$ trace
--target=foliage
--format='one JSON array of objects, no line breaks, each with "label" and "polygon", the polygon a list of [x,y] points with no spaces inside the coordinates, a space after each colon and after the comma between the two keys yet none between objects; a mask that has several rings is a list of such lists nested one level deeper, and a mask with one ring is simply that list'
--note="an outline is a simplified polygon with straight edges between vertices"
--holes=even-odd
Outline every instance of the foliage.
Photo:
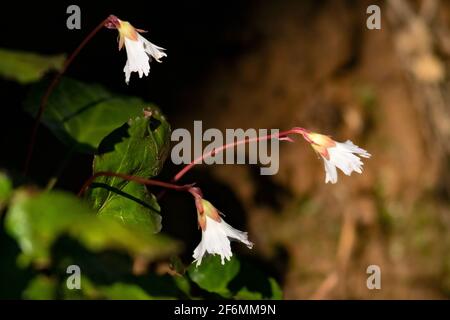
[{"label": "foliage", "polygon": [[153,259],[173,253],[176,247],[173,242],[159,235],[153,235],[133,229],[129,226],[125,226],[102,215],[97,215],[84,203],[78,200],[75,196],[63,192],[55,191],[35,194],[35,191],[17,190],[11,202],[5,221],[5,229],[12,237],[16,239],[23,253],[20,260],[24,263],[33,262],[39,265],[47,265],[50,261],[50,248],[59,237],[67,235],[77,239],[86,248],[96,252],[108,249],[117,249],[124,250],[134,256],[142,256]]},{"label": "foliage", "polygon": [[11,182],[5,173],[1,172],[0,173],[0,211],[8,199],[12,191],[12,184]]},{"label": "foliage", "polygon": [[60,70],[62,67],[65,59],[65,55],[46,56],[28,52],[7,50],[0,48],[0,75],[8,79],[16,81],[20,83],[25,84],[37,81],[48,71],[53,70]]},{"label": "foliage", "polygon": [[222,265],[218,256],[207,256],[198,268],[193,263],[188,269],[188,274],[192,281],[196,283],[201,288],[209,292],[214,293],[226,298],[245,299],[281,299],[281,290],[274,279],[268,278],[253,266],[247,262],[241,263],[236,257],[232,257],[230,261]]},{"label": "foliage", "polygon": [[[199,299],[213,297],[244,299],[279,299],[282,293],[275,281],[261,273],[249,263],[236,257],[222,266],[217,256],[206,257],[199,268],[178,257],[182,248],[179,241],[161,233],[162,224],[161,209],[155,196],[144,185],[117,177],[98,176],[83,199],[63,190],[43,190],[29,183],[25,183],[23,178],[0,171],[0,269],[5,270],[0,276],[0,284],[8,283],[8,287],[0,285],[0,298],[49,299]],[[119,96],[96,84],[89,84],[64,77],[50,97],[42,122],[56,137],[74,151],[93,155],[93,174],[107,171],[148,179],[159,176],[169,151],[170,127],[165,117],[158,108],[136,97]],[[31,115],[36,115],[42,97],[49,83],[44,77],[46,71],[60,69],[63,57],[47,57],[20,52],[0,50],[0,75],[17,81],[21,85],[33,82],[24,103],[25,110]],[[77,265],[81,272],[81,289],[71,290],[68,285],[71,275],[67,267]],[[157,272],[153,266],[164,266],[169,272]]]},{"label": "foliage", "polygon": [[[78,151],[90,153],[95,153],[103,138],[117,128],[123,125],[128,119],[133,118],[141,114],[143,109],[151,106],[140,99],[135,97],[126,97],[115,95],[99,85],[83,83],[69,78],[63,78],[51,95],[41,121],[63,142]],[[25,110],[32,115],[36,114],[44,91],[48,85],[50,81],[42,81],[33,85],[28,96],[25,101]]]},{"label": "foliage", "polygon": [[[94,173],[107,171],[147,178],[156,176],[160,172],[167,153],[170,129],[164,118],[160,116],[159,114],[140,117],[129,121],[121,127],[115,130],[102,141],[97,154],[94,158]],[[161,222],[160,209],[155,197],[147,192],[145,186],[116,177],[99,177],[92,188],[89,197],[98,213],[103,216],[111,216],[143,230],[148,233],[155,233],[161,231]]]}]

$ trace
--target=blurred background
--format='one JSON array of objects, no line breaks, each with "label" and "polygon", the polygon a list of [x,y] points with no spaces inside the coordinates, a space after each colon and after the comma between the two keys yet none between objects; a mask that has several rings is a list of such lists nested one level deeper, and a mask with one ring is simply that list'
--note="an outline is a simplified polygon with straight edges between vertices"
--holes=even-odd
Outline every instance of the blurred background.
[{"label": "blurred background", "polygon": [[[146,38],[168,50],[163,64],[152,63],[150,77],[139,80],[133,76],[128,87],[124,81],[125,52],[117,52],[116,31],[103,29],[83,51],[66,75],[89,82],[97,82],[118,93],[140,96],[158,105],[167,116],[173,128],[192,128],[194,120],[203,120],[203,128],[288,128],[301,126],[332,136],[339,141],[350,139],[373,155],[365,164],[363,175],[340,176],[337,185],[324,185],[323,164],[304,141],[280,144],[280,172],[273,176],[260,176],[258,167],[241,165],[199,166],[183,178],[184,183],[197,181],[207,198],[225,213],[229,224],[248,231],[255,244],[253,251],[237,246],[240,255],[246,255],[281,282],[286,299],[392,299],[409,298],[441,299],[450,297],[450,138],[450,98],[448,70],[450,55],[450,2],[436,0],[346,1],[285,0],[281,1],[226,1],[164,2],[149,1],[99,2],[75,1],[8,3],[0,19],[1,47],[51,54],[70,53],[89,31],[110,13],[148,31]],[[0,122],[0,166],[17,172],[21,169],[33,120],[20,108],[26,88],[0,79],[2,103]],[[200,237],[196,226],[195,209],[190,198],[182,194],[170,194],[161,201],[164,219],[163,231],[186,243],[186,262]],[[64,158],[65,148],[46,128],[41,127],[31,174],[36,183],[45,185],[47,177],[54,172],[56,163]],[[56,187],[76,192],[91,172],[91,156],[76,154],[72,158]],[[370,265],[381,266],[382,290],[368,290],[366,268]],[[81,30],[68,30],[66,9],[72,3],[81,7]],[[381,7],[381,30],[368,30],[366,9],[372,3]],[[167,161],[161,179],[169,179],[179,168]]]}]

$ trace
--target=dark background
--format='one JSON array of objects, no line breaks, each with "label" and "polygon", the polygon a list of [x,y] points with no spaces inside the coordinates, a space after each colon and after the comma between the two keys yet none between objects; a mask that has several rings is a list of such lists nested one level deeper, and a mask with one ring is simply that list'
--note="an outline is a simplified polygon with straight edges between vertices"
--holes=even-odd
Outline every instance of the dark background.
[{"label": "dark background", "polygon": [[[2,9],[4,16],[0,23],[2,34],[1,47],[46,54],[71,53],[91,30],[110,14],[114,14],[123,20],[131,22],[134,26],[149,31],[144,36],[155,44],[165,48],[168,55],[162,64],[152,62],[150,77],[142,79],[133,74],[129,85],[125,84],[123,69],[126,59],[125,50],[118,52],[117,31],[103,28],[85,48],[70,67],[65,75],[82,81],[100,83],[115,93],[138,96],[159,106],[167,116],[173,129],[177,127],[177,119],[189,114],[195,103],[189,92],[200,89],[207,80],[208,71],[218,63],[231,63],[247,50],[255,50],[259,35],[242,35],[246,18],[255,2],[221,1],[213,3],[206,1],[185,2],[179,1],[158,2],[154,1],[110,1],[106,2],[78,1],[43,2],[19,2],[5,4]],[[0,79],[3,110],[0,122],[1,167],[20,177],[34,119],[22,109],[22,100],[30,88]],[[164,210],[164,233],[189,241],[189,248],[201,239],[197,228],[195,208],[189,195],[170,194],[160,202]],[[41,125],[30,171],[25,179],[44,188],[49,177],[57,172],[60,163],[64,161],[69,149],[51,134],[49,130]],[[228,210],[235,212],[228,221],[244,229],[244,210],[229,187],[205,174],[194,179],[208,192],[208,196],[219,207],[227,204]],[[77,192],[83,183],[91,175],[92,155],[74,154],[60,176],[56,188]],[[67,7],[73,4],[79,5],[81,10],[81,30],[70,30],[66,27]],[[159,180],[169,180],[180,168],[167,161]],[[184,254],[185,262],[190,263],[192,250],[188,249]],[[273,274],[275,270],[267,265],[267,269]]]},{"label": "dark background", "polygon": [[[68,71],[67,75],[82,80],[101,83],[113,91],[124,94],[139,96],[160,106],[168,116],[187,111],[182,97],[193,88],[200,86],[210,68],[219,60],[232,60],[251,44],[241,42],[236,37],[245,22],[245,17],[252,4],[251,2],[229,1],[212,3],[205,1],[198,1],[191,3],[173,1],[163,2],[133,1],[121,2],[117,1],[99,2],[84,1],[34,2],[11,2],[2,6],[3,17],[0,23],[2,31],[1,45],[6,48],[50,54],[69,53],[75,49],[85,36],[109,14],[114,14],[123,20],[132,22],[135,27],[147,30],[146,36],[154,43],[167,49],[168,56],[164,64],[152,63],[151,68],[152,76],[140,82],[137,77],[133,77],[132,85],[125,85],[123,69],[126,59],[125,53],[117,50],[117,31],[103,29],[78,57]],[[1,129],[6,133],[12,130],[16,133],[13,140],[6,134],[2,134],[2,143],[6,144],[8,149],[18,151],[5,153],[1,158],[2,166],[19,168],[25,151],[19,146],[26,144],[28,131],[31,126],[31,119],[21,112],[20,106],[24,91],[18,85],[2,80],[3,110]],[[70,4],[78,4],[81,9],[81,30],[68,30],[65,22],[69,16],[65,11]],[[37,156],[45,155],[44,148],[50,145],[55,148],[53,143],[39,145]],[[42,171],[45,157],[35,159]],[[43,138],[48,133],[42,128],[41,140],[46,141],[47,137]]]},{"label": "dark background", "polygon": [[[340,141],[350,139],[370,152],[374,157],[365,162],[365,174],[345,177],[340,173],[338,185],[324,185],[323,165],[304,142],[281,145],[279,175],[262,177],[255,166],[201,166],[187,175],[182,181],[199,183],[207,198],[227,214],[226,219],[236,228],[248,230],[255,247],[250,251],[240,246],[234,247],[282,283],[286,298],[448,298],[450,290],[449,147],[450,132],[448,71],[450,52],[450,11],[448,1],[406,1],[408,10],[398,13],[385,1],[345,1],[285,0],[281,1],[96,1],[10,2],[1,4],[0,47],[50,54],[70,53],[98,23],[111,13],[149,32],[145,36],[152,42],[167,49],[163,64],[152,63],[149,78],[138,79],[134,73],[128,86],[124,81],[125,53],[117,50],[117,31],[105,29],[98,33],[70,67],[66,75],[83,81],[100,83],[116,93],[139,96],[158,105],[167,116],[173,128],[191,128],[193,120],[204,120],[204,128],[286,128],[302,126],[330,135]],[[28,88],[1,79],[0,166],[18,174],[21,170],[33,119],[22,111],[21,104]],[[163,231],[186,242],[184,261],[189,264],[191,252],[200,237],[195,220],[195,210],[190,197],[170,192],[161,202],[163,210]],[[41,126],[29,179],[43,187],[68,149]],[[75,154],[55,187],[76,192],[91,172],[92,156]],[[380,265],[383,273],[383,290],[369,291],[366,286],[366,267],[372,264]],[[382,30],[369,30],[365,27],[367,5],[378,3],[382,11]],[[79,4],[82,15],[82,30],[68,30],[66,9],[69,4]],[[167,161],[160,179],[167,180],[179,169]],[[438,9],[429,15],[426,4],[438,3]]]}]

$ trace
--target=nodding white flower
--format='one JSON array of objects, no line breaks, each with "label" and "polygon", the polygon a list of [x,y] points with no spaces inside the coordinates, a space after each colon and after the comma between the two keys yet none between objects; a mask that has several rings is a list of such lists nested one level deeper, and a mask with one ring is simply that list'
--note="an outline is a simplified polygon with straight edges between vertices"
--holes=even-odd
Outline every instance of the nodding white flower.
[{"label": "nodding white flower", "polygon": [[143,75],[148,76],[150,69],[151,56],[158,62],[162,61],[160,59],[167,55],[163,51],[165,49],[155,45],[140,35],[139,33],[146,32],[143,30],[134,28],[129,22],[123,21],[112,15],[111,15],[105,25],[109,28],[114,28],[118,30],[119,34],[119,50],[121,50],[124,45],[127,53],[127,61],[123,70],[125,73],[125,80],[128,85],[130,78],[132,72],[138,72],[140,79]]},{"label": "nodding white flower", "polygon": [[229,261],[232,257],[232,253],[230,244],[230,240],[240,241],[246,245],[250,250],[253,246],[253,243],[248,240],[247,232],[239,231],[228,224],[221,218],[217,209],[209,202],[201,198],[200,203],[200,208],[197,207],[198,221],[199,225],[202,230],[202,239],[201,241],[194,251],[193,257],[197,267],[201,264],[203,256],[207,253],[212,254],[217,254],[221,256],[221,263],[225,264],[225,259]]},{"label": "nodding white flower", "polygon": [[337,182],[337,167],[346,175],[350,176],[353,171],[361,174],[363,163],[359,157],[369,158],[372,156],[367,151],[357,146],[348,140],[344,143],[336,142],[328,136],[312,132],[302,129],[301,133],[305,139],[309,142],[313,148],[322,158],[324,162],[325,172],[326,172],[325,183],[331,182],[333,184]]}]

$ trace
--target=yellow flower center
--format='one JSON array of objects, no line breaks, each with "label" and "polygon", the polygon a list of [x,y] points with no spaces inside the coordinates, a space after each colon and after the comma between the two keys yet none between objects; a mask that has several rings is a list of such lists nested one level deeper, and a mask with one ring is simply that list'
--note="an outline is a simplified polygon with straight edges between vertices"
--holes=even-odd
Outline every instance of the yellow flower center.
[{"label": "yellow flower center", "polygon": [[137,36],[137,32],[136,30],[129,22],[120,20],[120,25],[118,29],[120,36],[121,37],[125,37],[131,40],[136,41],[137,41],[138,37]]},{"label": "yellow flower center", "polygon": [[198,219],[198,223],[202,230],[206,230],[207,226],[207,222],[206,218],[207,216],[212,219],[218,222],[222,221],[221,220],[219,213],[215,207],[208,201],[203,199],[201,199],[202,206],[203,208],[203,212],[197,212]]},{"label": "yellow flower center", "polygon": [[328,149],[326,147],[317,145],[315,144],[311,144],[311,145],[315,152],[316,152],[328,160],[329,160],[329,156]]},{"label": "yellow flower center", "polygon": [[310,132],[305,134],[306,136],[306,140],[309,141],[314,151],[329,161],[329,157],[328,148],[336,146],[336,142],[328,136],[313,132]]},{"label": "yellow flower center", "polygon": [[335,143],[333,139],[332,139],[328,136],[317,133],[310,133],[309,132],[308,137],[312,142],[315,145],[327,148],[335,146]]}]

